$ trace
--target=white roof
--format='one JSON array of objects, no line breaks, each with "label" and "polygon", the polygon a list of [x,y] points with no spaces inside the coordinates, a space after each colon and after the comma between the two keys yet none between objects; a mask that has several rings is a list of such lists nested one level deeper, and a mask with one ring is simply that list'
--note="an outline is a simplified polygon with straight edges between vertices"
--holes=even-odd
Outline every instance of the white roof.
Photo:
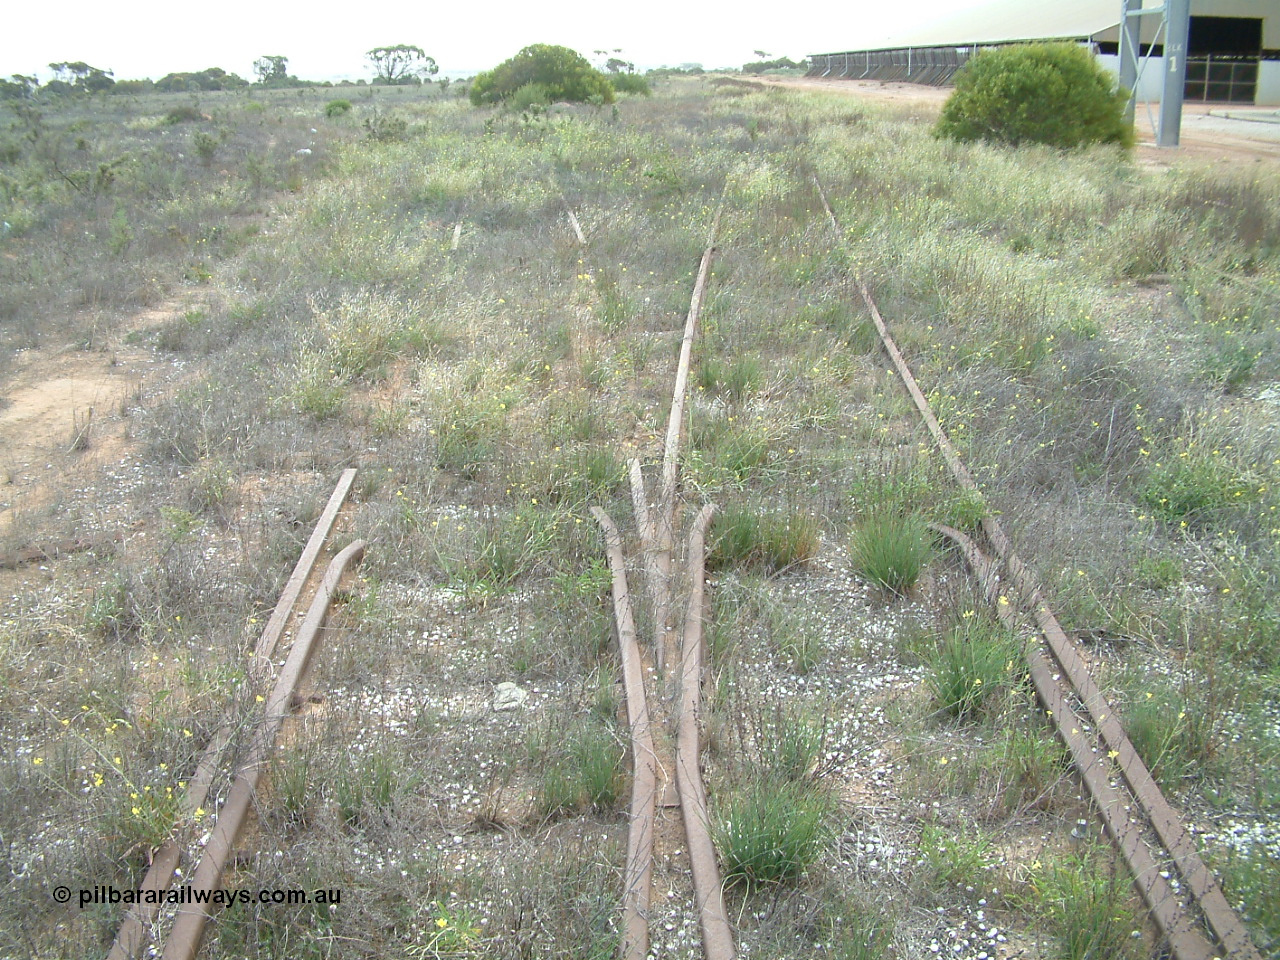
[{"label": "white roof", "polygon": [[[960,46],[1034,40],[1090,38],[1119,25],[1123,0],[1070,0],[1055,2],[1040,0],[992,0],[984,5],[934,18],[925,23],[907,26],[871,46],[858,49],[885,49],[907,47]],[[1144,0],[1144,6],[1158,7],[1161,0]]]}]

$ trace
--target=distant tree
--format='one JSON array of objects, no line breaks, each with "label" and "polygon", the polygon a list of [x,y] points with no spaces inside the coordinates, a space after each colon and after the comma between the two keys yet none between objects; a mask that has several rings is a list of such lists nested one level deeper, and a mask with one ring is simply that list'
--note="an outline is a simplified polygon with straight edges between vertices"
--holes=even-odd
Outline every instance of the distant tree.
[{"label": "distant tree", "polygon": [[370,61],[375,73],[375,81],[387,84],[400,84],[412,82],[422,76],[428,76],[436,74],[439,68],[434,58],[428,56],[422,48],[413,45],[399,44],[400,45],[376,47],[366,53],[366,58]]},{"label": "distant tree", "polygon": [[258,82],[264,85],[274,83],[278,84],[287,82],[289,78],[287,70],[288,58],[284,56],[268,55],[260,58],[253,63],[253,70],[258,79]]},{"label": "distant tree", "polygon": [[1132,145],[1133,129],[1124,123],[1123,110],[1129,94],[1117,89],[1113,78],[1084,47],[1068,43],[1036,43],[1011,46],[981,52],[968,61],[955,77],[955,89],[944,106],[934,134],[961,141],[985,140],[1017,145],[1031,141],[1065,149],[1098,142]]},{"label": "distant tree", "polygon": [[75,62],[57,62],[48,64],[56,76],[45,88],[49,93],[82,92],[101,92],[109,90],[114,86],[113,71],[100,69],[81,61]]},{"label": "distant tree", "polygon": [[521,88],[532,84],[541,87],[549,101],[592,101],[610,104],[614,99],[614,91],[607,78],[576,51],[562,46],[537,44],[523,48],[518,54],[491,70],[477,75],[472,83],[469,94],[472,103],[478,105],[508,100]]},{"label": "distant tree", "polygon": [[[796,62],[784,57],[774,59],[767,59],[756,62],[749,63],[742,65],[742,72],[749,74],[761,74],[771,70],[797,69],[808,66],[806,61]],[[754,51],[758,54],[762,51]]]},{"label": "distant tree", "polygon": [[212,67],[195,73],[170,73],[155,83],[155,90],[162,92],[194,92],[238,89],[248,85],[248,81],[235,74],[216,67]]},{"label": "distant tree", "polygon": [[18,74],[13,74],[9,80],[0,80],[0,99],[11,100],[28,100],[32,98],[39,86],[37,77]]}]

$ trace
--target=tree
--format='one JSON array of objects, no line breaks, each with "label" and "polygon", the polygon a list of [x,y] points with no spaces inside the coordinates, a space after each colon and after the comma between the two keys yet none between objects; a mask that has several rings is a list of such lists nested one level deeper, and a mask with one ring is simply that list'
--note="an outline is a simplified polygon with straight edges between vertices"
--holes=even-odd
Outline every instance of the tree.
[{"label": "tree", "polygon": [[1129,93],[1116,89],[1113,78],[1084,47],[1068,43],[1020,44],[978,53],[956,75],[954,92],[945,103],[934,135],[962,141],[985,140],[1015,145],[1030,141],[1068,149],[1092,143],[1116,143],[1126,147],[1133,145],[1133,133],[1122,117]]},{"label": "tree", "polygon": [[477,75],[470,88],[470,100],[476,105],[506,101],[523,87],[534,85],[543,93],[548,101],[566,101],[610,103],[614,101],[614,91],[607,78],[576,51],[562,46],[536,44],[524,48],[518,54],[491,70]]},{"label": "tree", "polygon": [[114,86],[113,71],[100,69],[83,62],[55,62],[48,65],[55,72],[55,78],[44,89],[52,93],[81,92],[101,92],[109,90]]},{"label": "tree", "polygon": [[253,63],[253,70],[259,81],[262,85],[286,83],[289,79],[287,71],[288,58],[284,56],[268,55],[260,58]]},{"label": "tree", "polygon": [[34,76],[13,74],[10,80],[0,80],[0,99],[25,100],[31,100],[39,86],[39,80]]},{"label": "tree", "polygon": [[413,45],[399,44],[400,45],[377,47],[367,52],[365,57],[370,61],[375,73],[375,81],[387,84],[401,84],[411,82],[421,75],[431,76],[437,73],[439,68],[434,58],[428,56],[422,48]]}]

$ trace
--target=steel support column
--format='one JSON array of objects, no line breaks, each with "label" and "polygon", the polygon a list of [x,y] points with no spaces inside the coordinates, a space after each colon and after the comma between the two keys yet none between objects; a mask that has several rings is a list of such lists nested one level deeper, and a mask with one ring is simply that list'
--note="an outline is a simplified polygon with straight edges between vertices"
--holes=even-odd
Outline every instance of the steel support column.
[{"label": "steel support column", "polygon": [[1164,78],[1161,100],[1160,121],[1157,143],[1158,147],[1175,147],[1179,145],[1181,118],[1186,78],[1186,64],[1189,34],[1190,0],[1166,0],[1165,9]]},{"label": "steel support column", "polygon": [[1124,118],[1127,125],[1131,127],[1134,123],[1136,103],[1141,20],[1137,13],[1141,8],[1143,0],[1123,0],[1121,28],[1119,37],[1120,51],[1119,87],[1129,92],[1129,98],[1125,108]]}]

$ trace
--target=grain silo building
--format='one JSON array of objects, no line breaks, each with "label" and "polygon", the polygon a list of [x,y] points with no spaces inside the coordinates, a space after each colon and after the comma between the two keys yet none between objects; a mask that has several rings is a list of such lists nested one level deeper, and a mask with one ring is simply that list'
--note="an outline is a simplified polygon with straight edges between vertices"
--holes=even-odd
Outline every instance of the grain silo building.
[{"label": "grain silo building", "polygon": [[[1102,63],[1118,74],[1122,0],[1081,0],[1038,4],[1027,0],[996,0],[982,7],[938,18],[928,24],[903,30],[873,48],[810,55],[810,77],[893,80],[944,85],[977,49],[1044,39],[1089,43]],[[1191,0],[1185,100],[1280,106],[1280,0]],[[1143,64],[1136,93],[1140,101],[1160,100],[1164,64],[1160,15],[1141,17],[1141,53]],[[1145,7],[1159,7],[1159,0],[1146,0]]]}]

